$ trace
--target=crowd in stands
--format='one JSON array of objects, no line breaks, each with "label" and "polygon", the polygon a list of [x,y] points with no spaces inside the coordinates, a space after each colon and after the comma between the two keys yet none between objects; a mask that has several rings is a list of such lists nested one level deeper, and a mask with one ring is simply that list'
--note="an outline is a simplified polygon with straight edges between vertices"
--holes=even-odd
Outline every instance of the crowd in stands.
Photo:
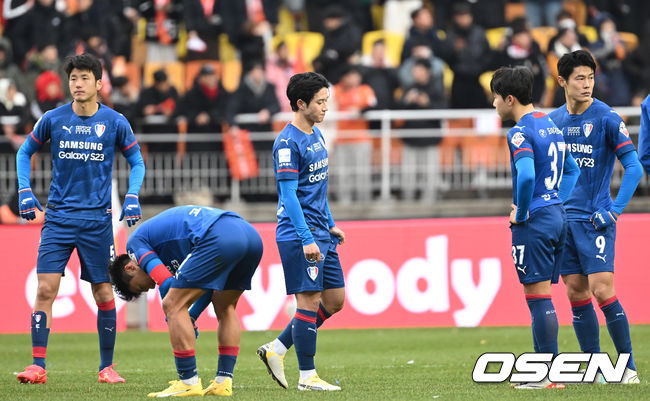
[{"label": "crowd in stands", "polygon": [[[534,98],[536,105],[550,107],[563,103],[563,96],[554,83],[556,60],[564,53],[582,48],[590,50],[598,61],[595,96],[614,106],[635,104],[650,91],[650,5],[644,0],[530,0],[526,1],[486,0],[468,2],[455,0],[18,0],[3,0],[2,7],[3,26],[0,41],[0,125],[14,149],[44,112],[70,100],[62,62],[65,56],[86,51],[98,56],[104,66],[102,100],[125,115],[140,133],[219,133],[225,128],[272,132],[272,114],[290,110],[284,91],[292,73],[315,69],[333,83],[332,105],[340,110],[464,108],[491,107],[486,87],[490,72],[503,65],[526,65],[535,75]],[[439,139],[416,138],[404,141],[405,148],[415,152],[424,143],[434,146]],[[339,121],[340,127],[361,131],[376,127],[364,121]],[[439,127],[439,121],[408,121],[405,128]],[[237,124],[235,114],[256,113],[258,117],[255,123]],[[356,154],[363,141],[341,138],[340,144]],[[149,151],[177,149],[177,145],[151,143]]]}]

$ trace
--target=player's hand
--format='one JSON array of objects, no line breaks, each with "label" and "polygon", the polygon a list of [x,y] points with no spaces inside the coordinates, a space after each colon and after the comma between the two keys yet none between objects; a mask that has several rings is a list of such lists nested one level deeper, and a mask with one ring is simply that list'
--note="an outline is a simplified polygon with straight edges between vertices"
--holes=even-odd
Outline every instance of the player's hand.
[{"label": "player's hand", "polygon": [[[509,220],[511,224],[519,224],[523,222],[524,221],[520,221],[518,222],[516,218],[517,212],[517,207],[515,204],[511,204],[511,211]],[[529,215],[529,213],[528,212],[527,215],[527,219]]]},{"label": "player's hand", "polygon": [[590,220],[594,226],[596,230],[602,230],[606,228],[611,225],[616,224],[617,220],[617,216],[616,216],[615,212],[605,210],[605,209],[601,208],[592,214]]},{"label": "player's hand", "polygon": [[321,259],[321,253],[319,248],[317,244],[315,242],[310,244],[303,246],[303,250],[305,255],[305,257],[308,261],[313,262],[320,263]]},{"label": "player's hand", "polygon": [[31,188],[25,188],[18,191],[19,197],[19,213],[21,218],[28,220],[33,220],[37,217],[35,211],[37,207],[39,211],[44,211],[38,200],[32,192]]},{"label": "player's hand", "polygon": [[125,199],[121,215],[119,221],[122,221],[126,216],[127,223],[129,227],[134,225],[140,220],[142,216],[141,209],[137,195],[131,194],[126,194]]},{"label": "player's hand", "polygon": [[345,234],[342,230],[335,226],[335,227],[330,228],[329,232],[330,232],[331,235],[333,235],[338,238],[339,242],[339,244],[343,244],[345,240]]}]

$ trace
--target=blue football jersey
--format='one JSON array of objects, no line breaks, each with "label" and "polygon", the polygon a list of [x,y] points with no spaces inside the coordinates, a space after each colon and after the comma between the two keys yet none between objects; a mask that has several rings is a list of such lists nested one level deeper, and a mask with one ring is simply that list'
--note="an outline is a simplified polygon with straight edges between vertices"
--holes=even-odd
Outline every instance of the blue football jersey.
[{"label": "blue football jersey", "polygon": [[580,168],[580,175],[574,189],[565,204],[568,221],[588,221],[591,215],[600,208],[610,210],[613,203],[610,192],[610,183],[616,158],[635,149],[624,122],[618,113],[601,101],[595,99],[586,111],[579,115],[569,114],[565,104],[548,115],[563,132],[568,151],[570,151]]},{"label": "blue football jersey", "polygon": [[[327,205],[328,167],[328,155],[322,134],[317,127],[313,127],[313,134],[306,134],[290,123],[280,132],[273,145],[273,160],[278,194],[281,200],[280,180],[298,180],[297,197],[302,208],[306,223],[314,238],[329,238]],[[299,237],[280,199],[277,212],[278,223],[276,231],[276,241],[282,241],[297,240]]]},{"label": "blue football jersey", "polygon": [[189,205],[171,208],[155,216],[140,224],[136,230],[132,233],[127,242],[127,252],[142,268],[153,258],[158,257],[173,275],[188,255],[195,244],[201,240],[209,228],[223,215],[230,215],[239,216],[235,213],[211,207]]},{"label": "blue football jersey", "polygon": [[49,193],[47,214],[55,216],[95,220],[105,218],[111,214],[111,195],[113,164],[117,149],[126,157],[139,151],[139,146],[128,122],[124,116],[104,105],[100,104],[97,112],[92,116],[79,116],[72,110],[72,102],[47,112],[39,119],[27,140],[33,141],[37,148],[51,140],[52,168],[52,179]]},{"label": "blue football jersey", "polygon": [[535,177],[533,196],[529,208],[530,215],[539,208],[559,203],[558,189],[563,170],[566,149],[562,133],[545,113],[537,112],[532,112],[523,116],[515,126],[509,130],[507,137],[509,147],[511,154],[511,163],[513,186],[513,203],[518,206],[517,195],[517,172],[514,164],[522,157],[530,157],[534,159]]}]

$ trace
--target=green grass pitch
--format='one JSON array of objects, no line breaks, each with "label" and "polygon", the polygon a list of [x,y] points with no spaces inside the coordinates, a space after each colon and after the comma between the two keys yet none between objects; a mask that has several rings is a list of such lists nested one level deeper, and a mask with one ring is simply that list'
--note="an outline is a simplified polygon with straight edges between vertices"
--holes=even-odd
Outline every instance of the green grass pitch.
[{"label": "green grass pitch", "polygon": [[[357,330],[323,330],[319,332],[316,366],[320,375],[326,380],[339,383],[343,391],[323,394],[296,391],[298,370],[294,350],[289,351],[284,365],[291,389],[283,390],[270,378],[255,352],[258,346],[274,338],[279,332],[244,332],[234,377],[234,399],[262,401],[271,400],[521,400],[541,399],[584,400],[650,400],[650,325],[636,325],[631,328],[635,359],[641,381],[641,385],[570,385],[564,390],[513,390],[507,384],[474,384],[471,378],[474,361],[484,352],[495,351],[520,353],[532,350],[530,327],[452,328]],[[96,334],[64,334],[54,332],[50,337],[48,352],[48,383],[44,385],[27,385],[18,383],[13,374],[31,362],[31,341],[29,335],[0,335],[0,400],[144,400],[149,392],[162,390],[176,375],[167,333],[129,332],[118,333],[115,361],[119,364],[116,369],[128,381],[124,384],[97,384],[98,346]],[[217,345],[216,332],[201,332],[197,345],[197,365],[205,387],[214,376],[217,360]],[[559,338],[560,351],[580,351],[571,326],[561,326]],[[606,327],[601,326],[601,341],[603,350],[615,355]]]}]

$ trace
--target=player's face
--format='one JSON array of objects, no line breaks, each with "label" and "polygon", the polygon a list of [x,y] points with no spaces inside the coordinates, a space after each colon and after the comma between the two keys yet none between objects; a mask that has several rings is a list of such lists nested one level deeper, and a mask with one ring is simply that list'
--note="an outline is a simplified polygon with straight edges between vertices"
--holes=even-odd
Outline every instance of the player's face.
[{"label": "player's face", "polygon": [[328,109],[327,103],[329,98],[329,92],[328,88],[321,88],[314,96],[310,103],[306,107],[303,103],[303,111],[308,120],[314,123],[318,123],[322,122]]},{"label": "player's face", "polygon": [[126,274],[132,277],[129,283],[129,288],[132,292],[139,293],[145,292],[151,289],[155,288],[156,283],[146,272],[133,262],[129,262],[125,267]]},{"label": "player's face", "polygon": [[511,96],[508,96],[504,99],[501,95],[493,94],[493,106],[496,110],[500,118],[504,121],[510,120],[513,118],[511,117],[512,111],[512,107],[509,103]]},{"label": "player's face", "polygon": [[560,84],[565,90],[567,99],[576,102],[585,102],[590,101],[593,93],[594,85],[594,72],[590,67],[584,66],[577,66],[573,71],[568,80],[564,80],[561,76],[559,79]]},{"label": "player's face", "polygon": [[102,88],[101,80],[95,80],[94,74],[89,70],[81,70],[74,68],[71,72],[69,78],[69,89],[75,102],[83,103],[86,102],[95,102],[98,91]]}]

